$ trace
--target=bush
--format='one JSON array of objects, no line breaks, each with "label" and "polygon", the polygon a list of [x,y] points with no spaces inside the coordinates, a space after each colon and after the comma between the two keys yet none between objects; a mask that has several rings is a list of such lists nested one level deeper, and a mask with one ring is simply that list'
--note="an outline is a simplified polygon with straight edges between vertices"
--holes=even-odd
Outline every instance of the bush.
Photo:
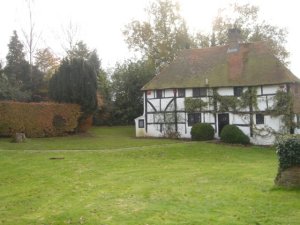
[{"label": "bush", "polygon": [[81,115],[80,106],[76,104],[72,104],[42,103],[32,103],[10,102],[0,102],[0,136],[11,136],[17,133],[24,133],[28,137],[40,137],[59,136],[74,131],[78,125],[78,120]]},{"label": "bush", "polygon": [[79,122],[77,131],[81,133],[85,133],[86,132],[92,127],[93,123],[93,116],[90,116],[84,119],[80,119]]},{"label": "bush", "polygon": [[275,144],[277,151],[276,151],[279,158],[279,170],[282,171],[295,166],[300,166],[300,137],[295,135],[291,136],[287,135],[289,136],[285,136],[278,138]]},{"label": "bush", "polygon": [[192,140],[203,141],[207,140],[211,140],[214,139],[214,127],[213,129],[212,125],[205,123],[196,123],[198,124],[194,124],[191,130],[191,132]]},{"label": "bush", "polygon": [[220,136],[222,141],[227,143],[240,144],[249,144],[250,142],[250,141],[249,137],[242,132],[237,126],[233,125],[226,125],[222,130]]}]

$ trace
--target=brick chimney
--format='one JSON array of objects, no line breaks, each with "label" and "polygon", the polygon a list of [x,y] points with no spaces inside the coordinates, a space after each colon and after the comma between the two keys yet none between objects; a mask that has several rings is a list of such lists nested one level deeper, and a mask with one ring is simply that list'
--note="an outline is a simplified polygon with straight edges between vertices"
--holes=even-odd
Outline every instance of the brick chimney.
[{"label": "brick chimney", "polygon": [[240,35],[241,31],[237,28],[233,28],[228,30],[228,41],[227,58],[229,77],[230,80],[236,80],[240,79],[244,68],[243,57],[242,49],[240,47],[241,38]]},{"label": "brick chimney", "polygon": [[232,29],[228,29],[228,43],[229,47],[228,48],[227,53],[238,52],[239,50],[239,44],[241,41],[241,33],[240,29],[236,28],[230,28]]}]

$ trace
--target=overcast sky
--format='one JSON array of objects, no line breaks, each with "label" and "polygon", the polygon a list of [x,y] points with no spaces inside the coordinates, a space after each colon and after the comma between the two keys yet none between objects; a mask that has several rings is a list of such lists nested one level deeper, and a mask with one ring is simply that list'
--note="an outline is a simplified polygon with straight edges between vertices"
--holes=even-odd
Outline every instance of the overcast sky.
[{"label": "overcast sky", "polygon": [[[96,48],[104,66],[105,67],[113,67],[116,61],[121,61],[134,55],[127,49],[122,32],[123,27],[133,19],[141,19],[145,18],[144,8],[149,4],[149,0],[34,0],[33,11],[33,16],[36,26],[36,31],[41,37],[38,43],[39,47],[51,47],[58,56],[63,56],[62,44],[65,39],[62,31],[63,27],[67,27],[70,22],[78,27],[78,39],[83,40],[92,49]],[[179,0],[181,8],[181,14],[185,19],[191,32],[204,31],[209,31],[211,27],[211,22],[216,15],[219,8],[222,8],[233,2],[242,3],[250,3],[260,6],[261,12],[261,17],[271,24],[287,28],[289,32],[287,48],[291,53],[290,60],[290,69],[296,76],[300,77],[300,31],[299,26],[300,16],[298,2],[294,0],[287,0],[283,1],[275,0],[241,0],[237,1],[227,0],[210,0],[206,1],[196,0]],[[0,58],[3,62],[7,53],[7,45],[14,29],[18,31],[21,40],[23,39],[22,30],[28,28],[28,13],[26,0],[2,0],[0,18],[1,23],[0,48]]]}]

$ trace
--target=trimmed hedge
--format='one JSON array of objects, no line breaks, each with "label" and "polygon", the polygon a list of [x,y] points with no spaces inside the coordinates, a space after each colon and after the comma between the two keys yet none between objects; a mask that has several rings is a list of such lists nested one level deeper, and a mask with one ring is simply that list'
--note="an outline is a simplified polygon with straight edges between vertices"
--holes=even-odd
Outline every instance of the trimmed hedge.
[{"label": "trimmed hedge", "polygon": [[76,104],[62,104],[45,102],[41,103],[32,103],[10,102],[0,102],[0,136],[11,136],[18,132],[22,132],[28,137],[41,137],[60,136],[67,133],[73,132],[78,125],[78,120],[81,115],[80,106]]},{"label": "trimmed hedge", "polygon": [[236,125],[226,125],[222,130],[220,136],[222,141],[227,143],[240,144],[249,144],[250,142],[250,141],[249,137],[242,132]]},{"label": "trimmed hedge", "polygon": [[191,130],[191,132],[192,140],[203,141],[207,140],[211,140],[214,139],[214,128],[210,125],[212,124],[202,123],[196,123],[198,124],[194,124]]},{"label": "trimmed hedge", "polygon": [[295,166],[300,166],[300,136],[299,136],[293,135],[295,136],[285,136],[277,139],[277,141],[275,144],[276,148],[276,152],[279,158],[279,170],[282,171]]}]

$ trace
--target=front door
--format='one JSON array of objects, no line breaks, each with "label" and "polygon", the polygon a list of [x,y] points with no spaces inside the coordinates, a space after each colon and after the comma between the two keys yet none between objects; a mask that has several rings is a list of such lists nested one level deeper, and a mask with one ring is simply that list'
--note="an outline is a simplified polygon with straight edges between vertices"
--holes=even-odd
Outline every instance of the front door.
[{"label": "front door", "polygon": [[220,134],[224,126],[229,124],[229,115],[228,113],[224,113],[222,114],[218,114],[218,125],[219,137],[220,135]]}]

